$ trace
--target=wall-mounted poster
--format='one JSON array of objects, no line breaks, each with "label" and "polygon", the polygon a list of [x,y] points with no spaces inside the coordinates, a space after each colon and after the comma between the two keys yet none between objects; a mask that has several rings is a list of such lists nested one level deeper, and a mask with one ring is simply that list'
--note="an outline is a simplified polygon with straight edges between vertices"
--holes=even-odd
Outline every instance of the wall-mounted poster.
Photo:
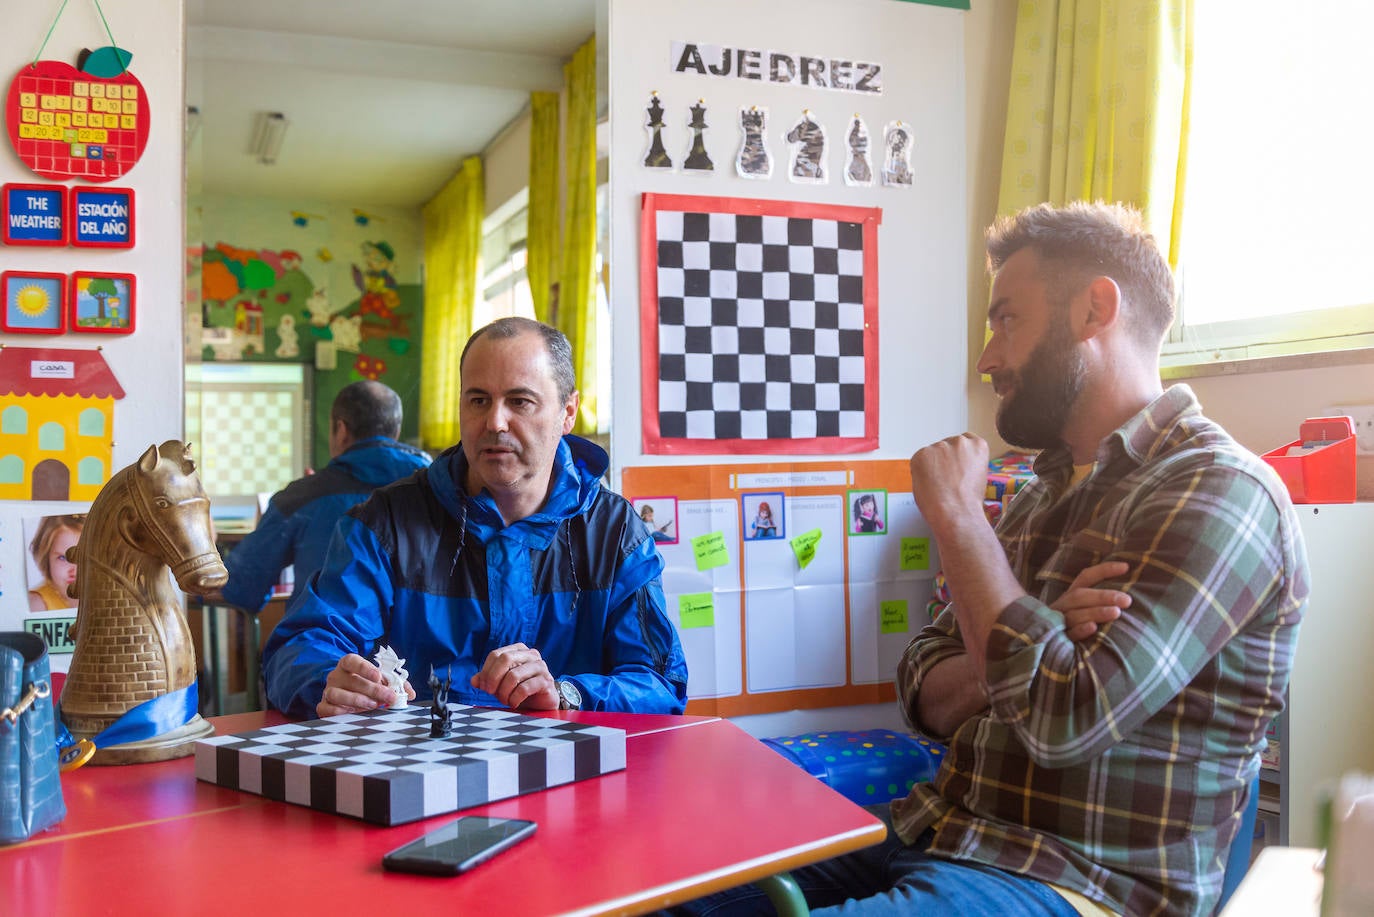
[{"label": "wall-mounted poster", "polygon": [[[673,494],[677,542],[657,545],[664,562],[662,581],[669,617],[677,626],[692,677],[688,689],[688,713],[727,716],[892,700],[897,663],[910,640],[926,622],[939,560],[929,531],[909,490],[909,462],[893,459],[827,463],[780,462],[686,466],[627,467],[622,474],[622,491],[637,509],[651,503],[656,513],[666,498],[650,494]],[[880,519],[882,537],[858,537],[857,529],[876,528]]]},{"label": "wall-mounted poster", "polygon": [[669,454],[747,453],[854,453],[878,448],[877,338],[877,232],[881,209],[777,201],[651,194],[644,194],[641,246],[641,346],[645,452]]}]

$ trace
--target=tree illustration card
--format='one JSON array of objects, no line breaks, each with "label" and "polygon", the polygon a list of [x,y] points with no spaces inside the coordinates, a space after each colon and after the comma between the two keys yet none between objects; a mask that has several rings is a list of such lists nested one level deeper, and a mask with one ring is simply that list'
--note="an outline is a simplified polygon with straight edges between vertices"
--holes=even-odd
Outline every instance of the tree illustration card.
[{"label": "tree illustration card", "polygon": [[132,274],[79,271],[71,275],[70,304],[70,330],[76,332],[128,334],[135,330],[136,308],[136,280]]}]

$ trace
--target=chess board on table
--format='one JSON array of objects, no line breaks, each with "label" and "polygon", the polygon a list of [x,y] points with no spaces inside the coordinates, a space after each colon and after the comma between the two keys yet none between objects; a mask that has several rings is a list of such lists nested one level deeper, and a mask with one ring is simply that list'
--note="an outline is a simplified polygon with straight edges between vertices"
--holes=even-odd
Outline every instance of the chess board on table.
[{"label": "chess board on table", "polygon": [[382,825],[396,825],[609,773],[625,768],[625,735],[624,730],[519,714],[511,710],[452,705],[452,735],[437,739],[429,738],[429,707],[417,705],[280,725],[234,735],[217,736],[195,742],[195,772],[199,780]]}]

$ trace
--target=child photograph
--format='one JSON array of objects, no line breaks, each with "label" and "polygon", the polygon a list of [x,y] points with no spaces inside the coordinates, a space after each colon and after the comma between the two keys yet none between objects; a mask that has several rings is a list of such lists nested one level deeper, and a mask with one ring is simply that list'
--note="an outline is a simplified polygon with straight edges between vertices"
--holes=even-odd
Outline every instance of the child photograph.
[{"label": "child photograph", "polygon": [[661,544],[676,544],[679,540],[676,528],[677,518],[677,500],[673,497],[650,497],[632,501],[632,506],[649,529],[655,542]]},{"label": "child photograph", "polygon": [[885,523],[887,494],[885,490],[859,493],[851,492],[851,511],[850,534],[881,534],[885,532]]},{"label": "child photograph", "polygon": [[68,552],[78,541],[86,518],[85,514],[67,514],[25,520],[26,542],[28,550],[28,602],[31,611],[48,611],[77,608],[78,600],[68,596],[68,587],[75,584],[77,566],[68,556]]},{"label": "child photograph", "polygon": [[754,494],[742,496],[742,519],[744,523],[744,541],[784,538],[784,493],[776,493]]}]

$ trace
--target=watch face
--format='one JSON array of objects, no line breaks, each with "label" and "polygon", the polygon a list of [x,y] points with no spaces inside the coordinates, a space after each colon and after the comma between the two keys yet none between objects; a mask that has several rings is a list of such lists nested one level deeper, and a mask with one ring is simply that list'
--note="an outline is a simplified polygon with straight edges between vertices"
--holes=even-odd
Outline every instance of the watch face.
[{"label": "watch face", "polygon": [[560,681],[558,684],[559,691],[565,703],[572,709],[579,709],[582,703],[582,697],[579,690],[576,685],[568,681]]}]

